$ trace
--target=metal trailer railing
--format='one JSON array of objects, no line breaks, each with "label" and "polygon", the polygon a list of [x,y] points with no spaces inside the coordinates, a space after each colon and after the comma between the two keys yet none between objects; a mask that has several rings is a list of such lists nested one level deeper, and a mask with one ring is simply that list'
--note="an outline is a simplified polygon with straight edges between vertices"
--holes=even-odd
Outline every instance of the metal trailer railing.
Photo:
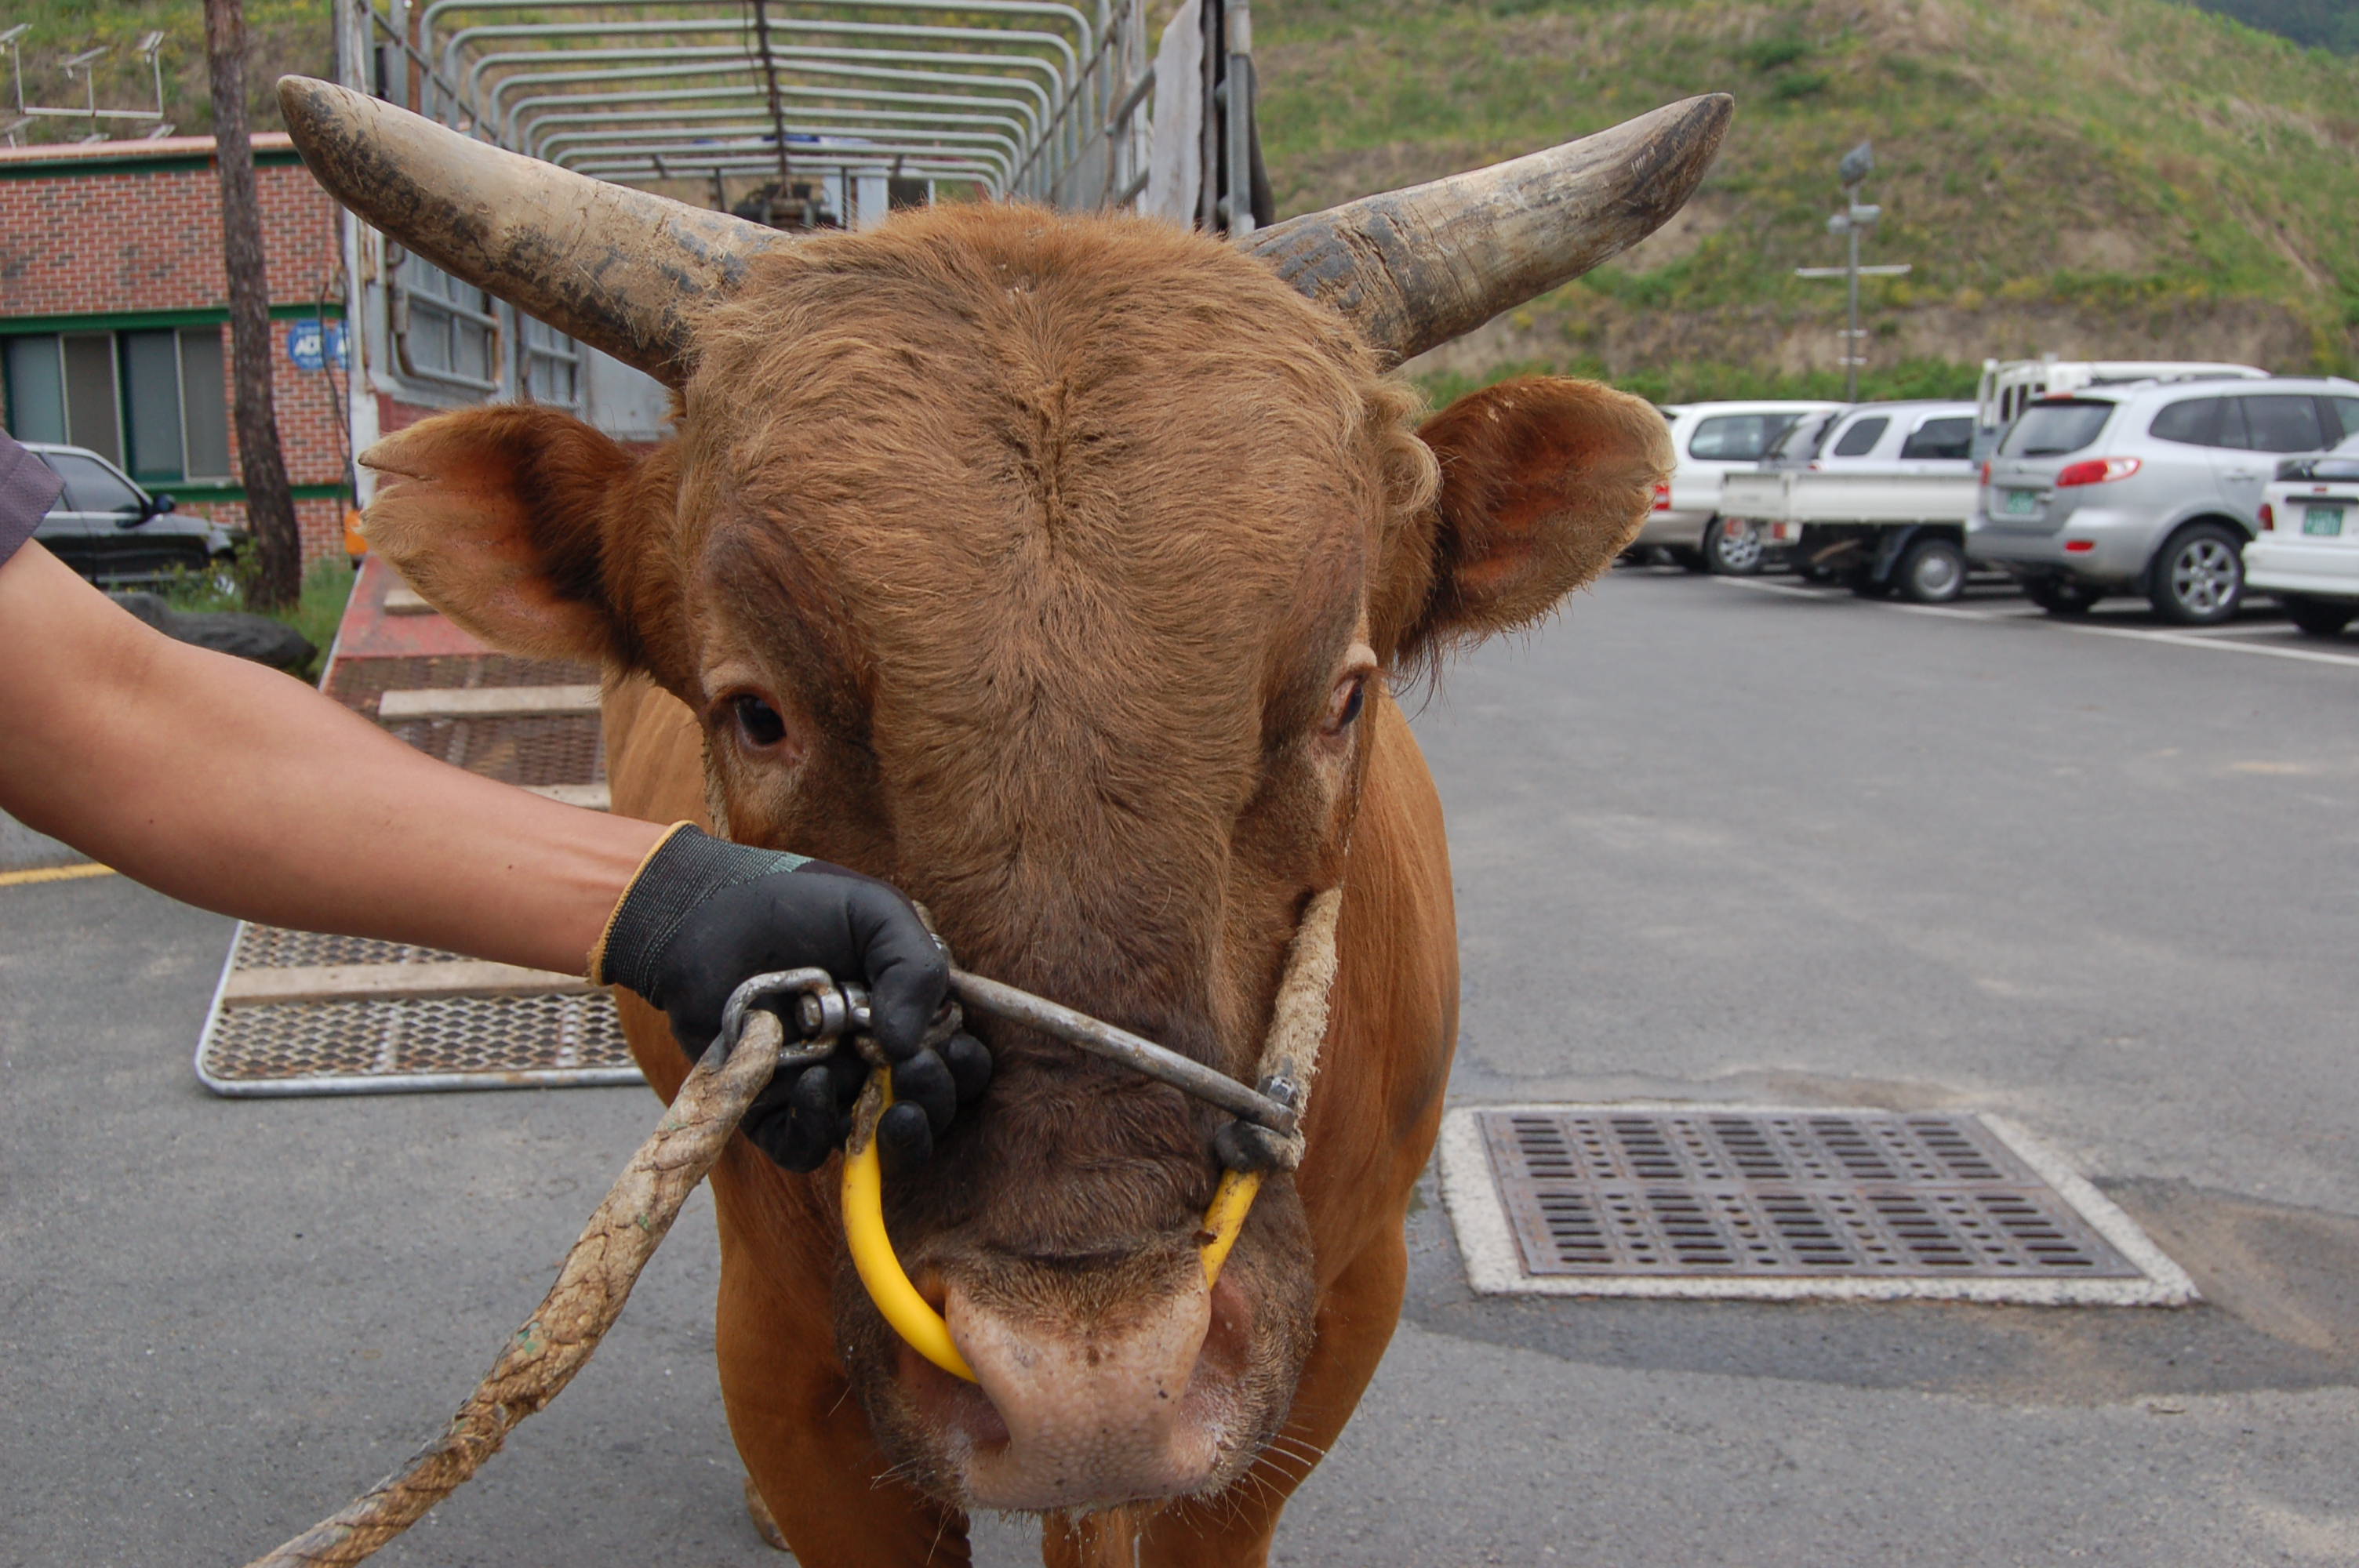
[{"label": "metal trailer railing", "polygon": [[[1249,80],[1247,0],[1184,0],[1151,66],[1144,0],[850,0],[824,5],[766,0],[636,0],[565,8],[516,0],[336,0],[339,78],[490,142],[592,175],[742,209],[803,188],[814,195],[788,222],[809,224],[814,206],[854,227],[881,221],[897,202],[932,196],[1029,200],[1081,211],[1137,206],[1213,228],[1244,228],[1268,215],[1252,157]],[[216,1094],[352,1093],[608,1083],[636,1078],[609,1006],[558,976],[484,973],[425,951],[242,925],[199,1045],[198,1076]],[[669,389],[402,249],[345,217],[353,449],[424,408],[516,398],[566,406],[620,438],[659,438],[671,411]],[[412,717],[387,727],[451,762],[589,802],[600,770],[591,672],[497,656],[400,607],[379,562],[364,569],[331,661],[330,691],[382,721],[397,697]]]},{"label": "metal trailer railing", "polygon": [[[1211,230],[1241,233],[1269,216],[1252,131],[1249,0],[1183,0],[1150,19],[1147,0],[619,0],[574,6],[538,0],[336,0],[338,79],[488,142],[583,173],[746,213],[784,227],[871,225],[897,205],[943,199],[1025,200],[1075,211],[1128,209],[1148,191],[1160,114],[1168,142],[1184,121],[1193,144],[1159,149],[1164,165],[1195,171],[1164,212]],[[616,436],[653,438],[669,415],[669,395],[644,376],[554,333],[346,220],[353,435],[361,448],[381,426],[381,400],[418,409],[522,396],[570,407]],[[1149,25],[1177,21],[1188,49],[1156,49]]]}]

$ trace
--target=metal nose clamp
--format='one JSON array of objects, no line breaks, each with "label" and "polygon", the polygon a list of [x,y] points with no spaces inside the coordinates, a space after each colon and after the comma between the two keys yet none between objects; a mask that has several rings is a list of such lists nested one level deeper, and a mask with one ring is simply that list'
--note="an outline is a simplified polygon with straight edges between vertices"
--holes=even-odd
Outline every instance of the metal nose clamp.
[{"label": "metal nose clamp", "polygon": [[[823,1059],[849,1034],[873,1068],[858,1106],[843,1166],[841,1197],[846,1240],[856,1271],[885,1319],[905,1341],[933,1364],[970,1383],[979,1380],[952,1339],[945,1320],[914,1286],[895,1253],[883,1217],[881,1164],[874,1135],[876,1117],[893,1103],[890,1065],[866,1035],[871,1021],[869,992],[856,982],[838,982],[824,970],[807,968],[754,975],[734,989],[723,1009],[722,1037],[734,1051],[751,1009],[797,995],[790,1019],[804,1043],[779,1052],[779,1069]],[[1299,1118],[1291,1107],[1201,1063],[1048,999],[952,968],[949,989],[961,1004],[1025,1024],[1182,1090],[1280,1137],[1292,1135]],[[1242,1228],[1260,1181],[1259,1172],[1225,1171],[1199,1235],[1207,1287],[1214,1283]]]}]

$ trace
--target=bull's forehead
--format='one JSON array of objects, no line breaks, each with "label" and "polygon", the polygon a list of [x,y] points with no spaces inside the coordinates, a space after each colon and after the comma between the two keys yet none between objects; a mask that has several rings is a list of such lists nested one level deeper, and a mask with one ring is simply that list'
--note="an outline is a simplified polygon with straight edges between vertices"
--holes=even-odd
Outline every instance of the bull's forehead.
[{"label": "bull's forehead", "polygon": [[1250,741],[1268,707],[1350,642],[1386,514],[1380,423],[1399,415],[1358,349],[1332,320],[1229,249],[1158,223],[1057,221],[1038,213],[987,208],[830,243],[780,263],[716,323],[687,403],[687,496],[698,563],[734,639],[853,692],[881,730],[903,713],[994,728],[1057,712],[1071,719],[1119,707],[1196,755]]}]

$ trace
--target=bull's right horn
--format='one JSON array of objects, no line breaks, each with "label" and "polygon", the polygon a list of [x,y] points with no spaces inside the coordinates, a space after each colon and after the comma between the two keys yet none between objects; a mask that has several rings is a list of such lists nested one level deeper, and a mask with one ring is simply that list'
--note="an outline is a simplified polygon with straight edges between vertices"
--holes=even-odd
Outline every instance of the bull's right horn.
[{"label": "bull's right horn", "polygon": [[1298,289],[1342,312],[1389,362],[1397,362],[1470,330],[1494,317],[1579,276],[1646,236],[1683,205],[1712,161],[1732,116],[1733,99],[1713,93],[1670,105],[1592,136],[1497,165],[1294,218],[1247,236],[1243,248],[1262,257]]},{"label": "bull's right horn", "polygon": [[288,75],[277,82],[284,119],[310,171],[332,195],[368,223],[450,274],[487,290],[560,330],[678,387],[686,379],[694,317],[738,286],[751,257],[793,243],[762,225],[570,171],[491,146],[380,100],[316,80]]}]

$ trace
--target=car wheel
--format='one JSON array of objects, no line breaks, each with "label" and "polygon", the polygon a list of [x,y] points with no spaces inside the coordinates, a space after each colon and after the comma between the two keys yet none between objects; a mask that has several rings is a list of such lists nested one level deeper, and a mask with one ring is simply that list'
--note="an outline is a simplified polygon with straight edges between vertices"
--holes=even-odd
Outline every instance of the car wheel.
[{"label": "car wheel", "polygon": [[2154,609],[2166,620],[2182,624],[2217,624],[2234,618],[2243,595],[2242,535],[2224,524],[2199,522],[2170,537],[2151,566],[2148,596]]},{"label": "car wheel", "polygon": [[1966,577],[1966,566],[1962,549],[1951,540],[1936,535],[1919,538],[1907,548],[1893,577],[1898,595],[1908,601],[1923,604],[1946,603],[1961,596]]},{"label": "car wheel", "polygon": [[1749,576],[1757,574],[1762,568],[1765,546],[1759,527],[1746,520],[1716,518],[1707,525],[1701,553],[1708,571],[1715,575]]},{"label": "car wheel", "polygon": [[2055,578],[2030,578],[2023,580],[2021,586],[2025,597],[2049,615],[2065,616],[2086,614],[2104,598],[2102,591],[2066,579]]},{"label": "car wheel", "polygon": [[2338,600],[2281,596],[2283,607],[2293,624],[2301,633],[2315,637],[2332,637],[2340,634],[2359,613],[2359,604]]}]

